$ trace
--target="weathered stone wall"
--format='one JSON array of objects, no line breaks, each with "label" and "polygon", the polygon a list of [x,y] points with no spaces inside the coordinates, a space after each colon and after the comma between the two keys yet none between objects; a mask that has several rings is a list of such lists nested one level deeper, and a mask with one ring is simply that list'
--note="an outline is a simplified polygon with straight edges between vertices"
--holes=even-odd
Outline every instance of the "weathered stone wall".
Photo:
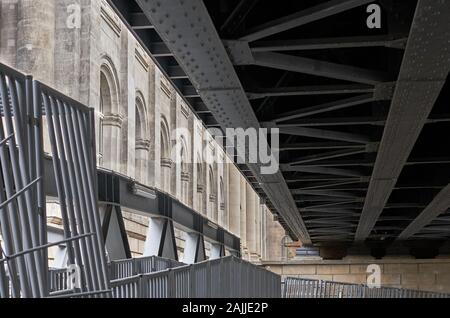
[{"label": "weathered stone wall", "polygon": [[[237,235],[248,232],[249,245],[244,236],[242,245],[251,247],[243,254],[252,253],[252,259],[259,260],[266,249],[266,242],[277,241],[265,229],[272,229],[275,225],[266,221],[267,208],[261,205],[253,189],[246,190],[248,196],[234,196],[230,206],[230,191],[241,188],[241,181],[247,189],[247,182],[218,144],[195,115],[120,19],[104,0],[5,0],[0,3],[0,61],[27,73],[96,110],[96,129],[98,145],[98,165],[125,174],[146,185],[153,186],[168,193]],[[123,211],[133,255],[142,254],[148,221],[146,217]],[[176,143],[182,143],[184,163],[175,162],[172,151]],[[205,163],[206,155],[219,157],[223,163],[211,164]],[[184,241],[183,233],[177,231],[181,255]],[[50,153],[49,142],[45,139],[45,150]],[[230,178],[230,173],[237,173],[239,177]],[[177,128],[180,134],[175,133]]]},{"label": "weathered stone wall", "polygon": [[367,269],[370,264],[376,264],[380,266],[381,272],[381,285],[389,287],[402,288],[437,292],[450,293],[450,258],[440,258],[425,260],[419,260],[406,257],[402,258],[389,258],[387,257],[381,260],[362,258],[349,258],[339,261],[321,261],[311,260],[293,261],[283,264],[276,262],[265,262],[264,266],[268,269],[285,277],[293,277],[350,283],[367,284]]}]

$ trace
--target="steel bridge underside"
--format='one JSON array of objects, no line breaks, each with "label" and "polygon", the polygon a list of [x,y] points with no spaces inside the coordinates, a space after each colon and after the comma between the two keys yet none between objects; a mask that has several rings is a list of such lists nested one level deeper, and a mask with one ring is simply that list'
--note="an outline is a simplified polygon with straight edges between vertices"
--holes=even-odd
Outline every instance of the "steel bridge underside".
[{"label": "steel bridge underside", "polygon": [[369,29],[366,24],[368,0],[288,1],[282,5],[274,1],[160,0],[109,1],[206,126],[222,128],[233,127],[271,127],[280,129],[280,171],[273,175],[261,175],[258,163],[238,166],[292,238],[301,240],[305,245],[341,244],[348,246],[363,242],[379,247],[385,247],[396,242],[423,245],[433,249],[449,239],[450,232],[450,149],[447,135],[450,131],[449,94],[447,78],[450,67],[450,29],[448,25],[450,2],[429,0],[407,1],[380,1],[382,18],[381,29]]}]

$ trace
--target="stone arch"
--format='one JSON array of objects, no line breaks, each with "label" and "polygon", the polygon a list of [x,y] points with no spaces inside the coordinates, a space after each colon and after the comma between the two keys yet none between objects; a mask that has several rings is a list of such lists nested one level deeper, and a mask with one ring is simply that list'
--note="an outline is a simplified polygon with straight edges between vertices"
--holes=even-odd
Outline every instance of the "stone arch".
[{"label": "stone arch", "polygon": [[221,223],[221,225],[226,226],[228,222],[227,221],[226,209],[225,202],[225,191],[223,177],[220,177],[219,186],[219,193],[218,191],[219,199],[219,219]]},{"label": "stone arch", "polygon": [[161,118],[160,130],[161,130],[160,150],[161,168],[161,174],[160,178],[161,184],[161,189],[166,192],[170,194],[170,186],[171,170],[173,162],[171,158],[171,144],[169,126],[165,117],[163,115]]},{"label": "stone arch", "polygon": [[196,171],[197,175],[196,181],[197,180],[196,202],[196,206],[199,212],[203,214],[205,214],[204,198],[205,188],[204,175],[202,159],[200,152],[197,155]]},{"label": "stone arch", "polygon": [[112,62],[108,57],[103,57],[100,69],[100,101],[98,111],[98,140],[99,164],[107,168],[118,171],[120,168],[120,154],[122,119],[119,109],[119,87],[117,73]]},{"label": "stone arch", "polygon": [[180,138],[180,162],[179,162],[181,185],[181,196],[182,202],[186,203],[184,204],[189,204],[189,192],[190,176],[188,163],[189,161],[190,163],[187,143],[183,135]]},{"label": "stone arch", "polygon": [[208,184],[207,188],[208,190],[208,214],[210,218],[211,219],[216,222],[218,221],[218,217],[217,213],[216,204],[217,194],[215,182],[215,176],[214,171],[212,166],[209,166],[208,173]]},{"label": "stone arch", "polygon": [[138,91],[136,94],[135,107],[135,175],[137,180],[145,184],[147,180],[148,170],[148,160],[150,144],[148,133],[147,109],[146,107],[145,100],[142,93]]}]

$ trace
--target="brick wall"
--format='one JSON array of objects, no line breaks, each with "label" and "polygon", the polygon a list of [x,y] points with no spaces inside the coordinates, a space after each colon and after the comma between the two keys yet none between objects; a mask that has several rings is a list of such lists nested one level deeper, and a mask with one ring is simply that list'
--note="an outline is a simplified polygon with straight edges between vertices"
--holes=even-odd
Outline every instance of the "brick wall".
[{"label": "brick wall", "polygon": [[381,282],[382,286],[401,288],[439,292],[450,293],[450,258],[440,258],[429,260],[420,260],[405,258],[394,258],[392,259],[373,260],[369,259],[346,259],[339,261],[325,261],[305,260],[291,261],[285,264],[277,262],[265,262],[264,265],[268,269],[284,277],[293,277],[362,284],[367,282],[367,275],[366,271],[369,264],[378,264],[381,269]]}]

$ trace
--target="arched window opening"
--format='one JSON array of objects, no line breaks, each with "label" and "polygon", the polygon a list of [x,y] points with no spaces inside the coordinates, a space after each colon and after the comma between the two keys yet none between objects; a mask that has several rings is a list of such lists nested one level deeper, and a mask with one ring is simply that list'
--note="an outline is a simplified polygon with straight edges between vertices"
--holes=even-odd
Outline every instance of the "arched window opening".
[{"label": "arched window opening", "polygon": [[182,141],[180,153],[181,186],[181,194],[182,202],[186,204],[187,206],[189,203],[189,188],[190,176],[188,166],[187,164],[188,160],[188,155],[186,149],[186,145],[184,141],[184,139],[182,139]]},{"label": "arched window opening", "polygon": [[[196,205],[199,213],[205,214],[205,211],[203,202],[204,190],[205,192],[204,178],[202,166],[202,162],[200,162],[196,164],[197,178],[197,182]],[[199,155],[198,158],[200,158]]]},{"label": "arched window opening", "polygon": [[135,112],[135,174],[136,180],[140,182],[145,184],[147,180],[148,170],[148,157],[149,153],[150,143],[148,136],[146,109],[144,102],[142,97],[137,97],[135,103],[136,107]]},{"label": "arched window opening", "polygon": [[217,213],[216,204],[217,195],[215,187],[215,180],[214,173],[212,167],[210,167],[209,170],[209,182],[208,187],[209,191],[208,192],[209,197],[208,203],[209,201],[208,213],[209,218],[216,222],[218,221],[218,217]]},{"label": "arched window opening", "polygon": [[98,112],[98,147],[98,164],[112,170],[119,171],[120,165],[120,143],[122,122],[122,118],[119,113],[117,76],[111,63],[106,61],[101,67],[100,72],[100,98]]},{"label": "arched window opening", "polygon": [[170,156],[170,142],[169,131],[167,123],[164,117],[161,122],[161,147],[160,151],[161,167],[161,174],[160,178],[161,182],[161,190],[162,190],[168,193],[170,192],[170,184],[171,170],[173,162]]},{"label": "arched window opening", "polygon": [[222,226],[226,226],[228,225],[226,212],[225,199],[224,184],[222,176],[220,179],[219,188],[219,207],[220,211],[219,214],[220,218],[219,219]]}]

